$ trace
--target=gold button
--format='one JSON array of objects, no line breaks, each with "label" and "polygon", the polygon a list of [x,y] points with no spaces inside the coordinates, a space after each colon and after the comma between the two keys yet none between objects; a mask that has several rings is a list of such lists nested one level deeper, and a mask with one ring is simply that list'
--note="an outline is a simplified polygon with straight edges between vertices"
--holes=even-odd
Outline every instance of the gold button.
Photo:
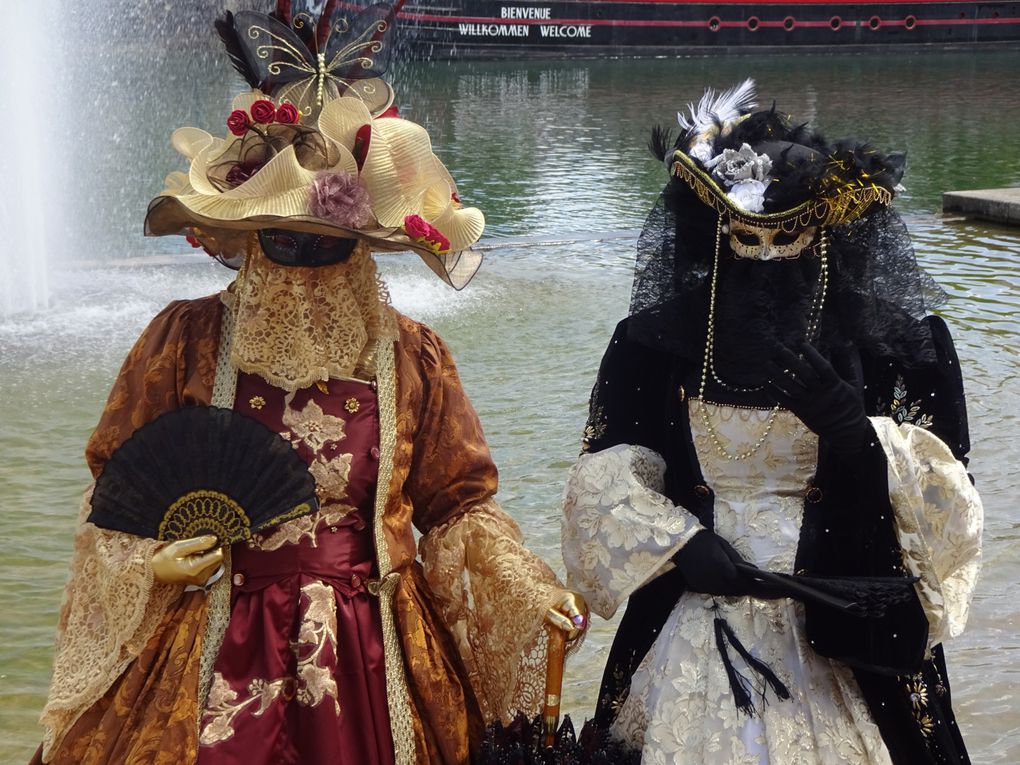
[{"label": "gold button", "polygon": [[684,402],[686,399],[686,391],[684,386],[680,385],[677,392],[678,398],[680,402]]},{"label": "gold button", "polygon": [[815,504],[821,501],[823,497],[823,493],[820,488],[813,486],[807,490],[805,497],[809,503]]},{"label": "gold button", "polygon": [[708,486],[703,484],[699,484],[694,487],[694,490],[697,495],[701,497],[708,497],[710,493],[710,490]]},{"label": "gold button", "polygon": [[238,572],[238,573],[233,574],[232,581],[235,586],[242,586],[245,582],[245,577],[243,573]]}]

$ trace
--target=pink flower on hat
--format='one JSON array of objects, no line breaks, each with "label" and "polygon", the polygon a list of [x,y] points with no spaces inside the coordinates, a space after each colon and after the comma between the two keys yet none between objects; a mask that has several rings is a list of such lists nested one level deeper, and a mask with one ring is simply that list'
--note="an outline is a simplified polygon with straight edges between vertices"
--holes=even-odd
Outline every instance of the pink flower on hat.
[{"label": "pink flower on hat", "polygon": [[411,239],[439,254],[449,251],[451,242],[439,230],[419,215],[409,215],[404,218],[404,230]]},{"label": "pink flower on hat", "polygon": [[309,208],[313,215],[348,229],[359,229],[368,224],[372,216],[368,192],[361,184],[356,175],[343,171],[333,172],[325,171],[318,174],[312,184],[309,202]]}]

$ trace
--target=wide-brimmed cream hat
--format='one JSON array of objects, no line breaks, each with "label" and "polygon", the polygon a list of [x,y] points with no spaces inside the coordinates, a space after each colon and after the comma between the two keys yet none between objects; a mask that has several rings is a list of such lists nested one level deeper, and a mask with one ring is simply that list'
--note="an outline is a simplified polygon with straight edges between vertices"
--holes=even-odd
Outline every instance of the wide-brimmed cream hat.
[{"label": "wide-brimmed cream hat", "polygon": [[180,128],[171,136],[174,147],[191,162],[188,172],[175,172],[166,177],[166,187],[149,205],[145,221],[146,235],[185,235],[200,241],[210,252],[228,261],[244,253],[253,230],[277,228],[368,240],[376,250],[417,252],[435,273],[458,290],[467,284],[481,263],[481,255],[471,249],[484,231],[484,216],[478,209],[462,206],[453,178],[432,150],[430,137],[423,127],[399,117],[373,116],[361,97],[343,96],[325,102],[311,124],[302,124],[301,115],[288,101],[278,103],[256,90],[235,98],[227,136],[222,139],[195,127]]}]

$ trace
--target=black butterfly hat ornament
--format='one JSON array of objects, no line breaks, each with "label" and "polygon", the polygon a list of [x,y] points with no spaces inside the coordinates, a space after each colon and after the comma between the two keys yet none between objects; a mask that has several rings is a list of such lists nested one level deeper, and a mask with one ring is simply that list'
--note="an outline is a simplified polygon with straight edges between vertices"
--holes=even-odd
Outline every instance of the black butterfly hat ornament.
[{"label": "black butterfly hat ornament", "polygon": [[393,45],[394,19],[404,0],[395,4],[379,3],[363,8],[353,8],[336,0],[328,0],[318,15],[309,10],[295,11],[291,0],[279,0],[276,11],[268,15],[251,11],[227,12],[215,25],[234,67],[252,88],[294,105],[303,117],[315,117],[325,102],[341,96],[355,96],[363,100],[373,115],[380,114],[392,105],[393,89],[380,78],[388,67]]}]

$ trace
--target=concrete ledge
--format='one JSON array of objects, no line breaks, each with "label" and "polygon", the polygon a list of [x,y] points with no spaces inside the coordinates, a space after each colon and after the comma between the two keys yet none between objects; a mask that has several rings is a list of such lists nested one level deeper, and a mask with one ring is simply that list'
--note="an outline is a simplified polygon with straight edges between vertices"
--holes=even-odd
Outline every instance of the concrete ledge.
[{"label": "concrete ledge", "polygon": [[966,216],[1020,227],[1020,188],[1006,188],[967,191],[943,192],[943,211],[961,214]]}]

